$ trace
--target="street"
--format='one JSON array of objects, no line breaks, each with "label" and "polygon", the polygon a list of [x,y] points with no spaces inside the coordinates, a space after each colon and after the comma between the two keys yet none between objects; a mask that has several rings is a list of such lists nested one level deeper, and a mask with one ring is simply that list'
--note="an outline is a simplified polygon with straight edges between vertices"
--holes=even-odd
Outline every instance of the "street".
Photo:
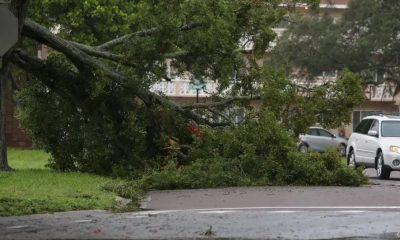
[{"label": "street", "polygon": [[375,170],[368,169],[366,174],[371,178],[371,185],[360,187],[289,187],[283,186],[265,187],[243,188],[210,189],[202,190],[192,190],[156,191],[150,192],[142,203],[142,207],[146,209],[154,210],[203,209],[218,208],[255,208],[259,207],[278,208],[316,208],[321,207],[325,209],[334,209],[338,207],[346,206],[351,208],[360,206],[375,207],[383,207],[384,210],[386,206],[399,206],[400,192],[400,172],[392,172],[392,176],[390,180],[380,180],[375,178]]},{"label": "street", "polygon": [[0,217],[0,229],[1,239],[134,239],[187,238],[237,238],[260,239],[280,238],[297,239],[333,239],[338,238],[367,239],[396,239],[400,228],[400,203],[400,174],[395,172],[390,180],[384,181],[374,178],[374,171],[367,170],[366,174],[371,177],[372,185],[360,187],[287,187],[234,188],[216,189],[163,191],[150,192],[141,204],[145,210],[140,212],[115,214],[104,211],[84,211],[16,217]]}]

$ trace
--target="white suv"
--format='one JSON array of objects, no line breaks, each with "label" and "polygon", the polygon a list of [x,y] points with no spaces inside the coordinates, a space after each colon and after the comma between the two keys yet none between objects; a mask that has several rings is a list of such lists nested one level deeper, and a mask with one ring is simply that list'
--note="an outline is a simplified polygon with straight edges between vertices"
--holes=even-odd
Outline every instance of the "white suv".
[{"label": "white suv", "polygon": [[346,152],[347,156],[347,162],[350,167],[364,166],[376,169],[378,177],[382,179],[389,179],[391,171],[400,171],[400,117],[394,116],[386,116],[380,115],[378,116],[370,116],[363,119],[349,138]]}]

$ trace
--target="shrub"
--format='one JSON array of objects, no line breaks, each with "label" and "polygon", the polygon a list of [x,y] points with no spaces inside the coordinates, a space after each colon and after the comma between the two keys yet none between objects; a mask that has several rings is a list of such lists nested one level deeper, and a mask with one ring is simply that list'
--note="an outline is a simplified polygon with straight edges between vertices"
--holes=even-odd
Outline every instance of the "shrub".
[{"label": "shrub", "polygon": [[144,176],[140,181],[142,189],[177,189],[200,188],[207,188],[233,186],[253,186],[276,185],[322,185],[327,186],[331,185],[342,186],[358,186],[368,182],[368,178],[362,174],[361,170],[355,170],[348,168],[337,153],[333,151],[321,154],[315,153],[304,154],[296,152],[290,152],[287,159],[283,161],[279,161],[271,159],[264,159],[254,163],[253,168],[258,170],[256,175],[252,175],[237,164],[240,160],[236,158],[232,158],[214,157],[207,160],[200,159],[187,166],[178,166],[172,163],[159,171],[154,171]]},{"label": "shrub", "polygon": [[144,175],[142,179],[140,180],[144,189],[172,189],[222,187],[244,185],[245,180],[245,176],[241,175],[240,169],[236,167],[230,162],[221,157],[219,158],[214,158],[206,160],[204,159],[195,160],[192,164],[185,166],[179,166],[175,163],[171,162],[165,167],[159,171],[154,171],[148,174]]},{"label": "shrub", "polygon": [[171,157],[167,164],[157,170],[151,170],[140,179],[118,187],[126,190],[138,188],[145,190],[154,189],[178,189],[224,187],[229,186],[253,186],[276,185],[330,185],[357,186],[367,183],[368,179],[361,171],[348,168],[339,153],[333,149],[321,154],[313,152],[305,154],[298,152],[294,139],[289,133],[280,127],[273,114],[264,111],[257,121],[251,121],[240,127],[219,130],[204,128],[201,137],[195,137],[193,147],[188,156],[190,163],[186,165],[180,165]]}]

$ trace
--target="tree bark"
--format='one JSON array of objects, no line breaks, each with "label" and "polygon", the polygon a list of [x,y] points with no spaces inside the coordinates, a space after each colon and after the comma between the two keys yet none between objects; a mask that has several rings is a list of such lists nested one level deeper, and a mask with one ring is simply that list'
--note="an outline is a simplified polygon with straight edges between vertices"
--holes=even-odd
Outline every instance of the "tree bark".
[{"label": "tree bark", "polygon": [[1,68],[0,71],[0,124],[0,171],[7,171],[11,170],[11,169],[8,164],[7,153],[6,138],[5,133],[5,124],[6,124],[5,120],[6,116],[5,111],[5,101],[6,97],[5,95],[6,89],[6,85],[7,73],[5,68]]}]

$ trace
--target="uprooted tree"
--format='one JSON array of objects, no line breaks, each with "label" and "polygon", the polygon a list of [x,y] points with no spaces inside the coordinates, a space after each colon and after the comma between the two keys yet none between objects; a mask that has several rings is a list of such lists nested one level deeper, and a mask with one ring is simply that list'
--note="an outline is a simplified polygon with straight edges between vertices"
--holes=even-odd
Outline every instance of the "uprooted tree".
[{"label": "uprooted tree", "polygon": [[[353,106],[360,101],[360,97],[347,98],[352,95],[361,96],[357,77],[345,71],[338,82],[309,89],[297,85],[287,78],[282,70],[266,68],[259,65],[275,35],[271,28],[280,21],[288,8],[282,7],[282,1],[290,7],[295,1],[220,0],[126,1],[93,0],[89,1],[40,1],[12,0],[9,8],[20,18],[21,43],[7,54],[4,62],[11,73],[19,105],[19,118],[36,143],[52,154],[52,166],[61,170],[80,170],[105,174],[121,171],[132,171],[162,164],[161,155],[165,154],[167,141],[171,138],[178,139],[182,144],[191,143],[193,137],[187,130],[188,121],[213,127],[234,126],[235,124],[225,110],[234,106],[247,107],[250,100],[263,99],[263,107],[274,114],[281,125],[296,134],[315,121],[334,127],[346,121]],[[150,91],[150,86],[159,81],[172,81],[166,74],[166,64],[172,60],[179,74],[219,82],[218,92],[212,95],[207,103],[180,105],[159,93]],[[38,43],[50,47],[50,54],[47,59],[38,59],[35,49]],[[253,44],[251,51],[243,47],[249,43]],[[307,1],[315,5],[318,1]],[[346,117],[336,118],[335,114]]]}]

